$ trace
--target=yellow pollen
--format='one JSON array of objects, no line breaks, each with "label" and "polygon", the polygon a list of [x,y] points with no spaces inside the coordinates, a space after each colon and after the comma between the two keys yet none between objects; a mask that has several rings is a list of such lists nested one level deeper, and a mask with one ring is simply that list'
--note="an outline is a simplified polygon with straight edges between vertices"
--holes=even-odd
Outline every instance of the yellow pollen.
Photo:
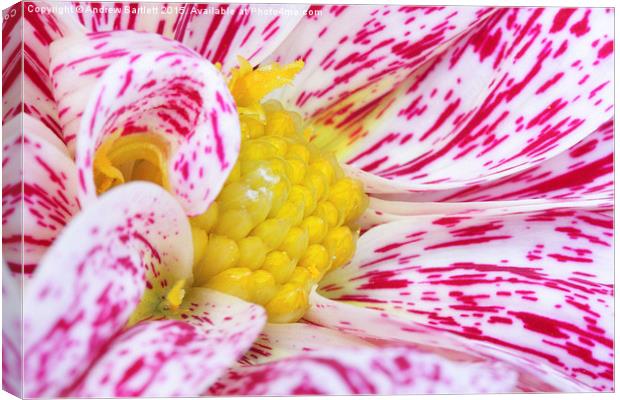
[{"label": "yellow pollen", "polygon": [[93,165],[95,183],[98,195],[116,186],[132,180],[140,180],[153,182],[169,190],[168,174],[167,170],[168,144],[161,136],[151,133],[139,133],[122,136],[117,132],[104,140],[95,153]]},{"label": "yellow pollen", "polygon": [[261,101],[263,97],[272,91],[285,85],[291,83],[296,74],[302,69],[304,65],[303,61],[299,60],[281,67],[276,63],[262,68],[254,69],[250,63],[241,57],[238,58],[240,66],[232,71],[232,76],[229,85],[238,107],[250,107]]},{"label": "yellow pollen", "polygon": [[368,199],[360,182],[347,178],[333,155],[320,149],[308,141],[313,127],[304,123],[301,116],[284,108],[279,102],[272,100],[260,102],[267,93],[291,82],[304,63],[299,61],[283,66],[275,64],[255,69],[245,60],[240,60],[240,67],[232,71],[229,87],[236,101],[242,130],[242,143],[239,158],[218,197],[206,212],[190,219],[195,254],[194,277],[196,285],[221,291],[264,306],[271,322],[283,323],[297,321],[307,311],[309,291],[331,269],[346,264],[354,255],[358,232],[356,221],[366,208]]},{"label": "yellow pollen", "polygon": [[167,304],[169,305],[170,309],[174,311],[178,309],[182,302],[185,295],[185,291],[184,287],[186,282],[184,278],[176,282],[167,294],[166,297]]}]

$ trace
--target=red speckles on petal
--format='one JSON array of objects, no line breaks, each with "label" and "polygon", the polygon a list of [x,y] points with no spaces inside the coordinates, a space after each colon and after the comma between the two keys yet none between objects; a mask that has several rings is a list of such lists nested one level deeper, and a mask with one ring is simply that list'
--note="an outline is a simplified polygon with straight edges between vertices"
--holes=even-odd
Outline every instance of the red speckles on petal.
[{"label": "red speckles on petal", "polygon": [[[393,192],[405,190],[430,190],[476,184],[516,173],[561,153],[594,130],[612,116],[612,103],[609,79],[611,64],[609,58],[599,59],[599,49],[591,47],[592,40],[604,38],[610,28],[610,17],[601,10],[578,9],[559,18],[556,10],[539,8],[535,9],[500,9],[476,26],[445,53],[414,73],[399,90],[386,98],[387,109],[380,106],[371,116],[350,128],[356,137],[367,137],[353,147],[347,158],[352,165],[365,171],[357,174],[367,182],[367,190],[371,192]],[[570,30],[572,26],[588,21],[590,28],[577,37]],[[547,27],[555,32],[552,36],[542,35]],[[564,18],[569,19],[567,24],[559,23]],[[406,135],[408,141],[399,144]]]},{"label": "red speckles on petal", "polygon": [[613,40],[611,40],[607,42],[602,46],[601,47],[598,52],[598,57],[599,59],[603,59],[607,57],[611,54],[613,53],[613,49],[614,45]]},{"label": "red speckles on petal", "polygon": [[[607,377],[612,370],[613,329],[612,324],[613,274],[611,245],[612,219],[608,211],[562,209],[493,217],[478,216],[454,221],[450,224],[436,223],[436,217],[423,216],[373,228],[361,237],[357,253],[351,264],[328,274],[321,283],[321,294],[335,301],[352,301],[376,312],[382,311],[396,319],[463,336],[477,353],[507,361],[526,371],[531,360],[543,363],[539,379],[562,387],[572,380],[596,390],[612,390],[612,383]],[[322,315],[318,309],[305,317],[312,321],[333,327],[332,316]],[[397,339],[430,344],[439,338],[411,336],[408,340],[401,334]],[[357,327],[372,337],[382,337],[380,331],[357,325],[358,320],[351,317]],[[420,240],[401,245],[398,239],[413,234]],[[512,355],[485,349],[487,344],[504,349]],[[385,332],[385,338],[397,334]],[[586,266],[588,275],[582,275]]]},{"label": "red speckles on petal", "polygon": [[[227,315],[231,312],[231,302],[239,313],[234,317],[237,324],[243,326],[247,333],[244,337],[239,335],[233,322],[226,322],[216,330],[200,322],[168,320],[142,322],[124,331],[109,344],[82,381],[70,392],[72,396],[87,397],[98,396],[121,397],[148,397],[193,396],[200,395],[251,343],[262,326],[263,321],[249,319],[254,306],[236,299],[218,303],[218,294],[210,294],[210,304],[202,302],[201,307],[211,306],[215,305],[217,312]],[[239,318],[248,318],[248,321],[240,321]],[[256,309],[255,314],[260,315]]]},{"label": "red speckles on petal", "polygon": [[[534,200],[539,201],[538,207],[547,207],[562,204],[568,205],[572,203],[587,202],[592,205],[611,206],[613,197],[613,121],[608,121],[588,136],[565,152],[532,168],[496,181],[450,190],[417,192],[407,195],[389,196],[385,199],[413,202],[420,208],[420,202],[438,202],[451,204],[460,203],[464,209],[474,210],[481,205],[488,207],[523,206]],[[371,207],[393,213],[405,203],[399,203],[389,207],[387,202],[373,200]],[[401,214],[414,210],[403,208]]]},{"label": "red speckles on petal", "polygon": [[[17,272],[21,272],[21,264],[35,266],[57,235],[80,208],[77,196],[78,183],[76,166],[68,156],[66,147],[46,126],[28,115],[23,115],[23,137],[20,133],[21,127],[15,126],[14,130],[10,129],[14,123],[20,123],[20,119],[16,118],[7,125],[11,134],[6,136],[3,151],[6,162],[3,166],[3,212],[2,216],[3,232],[3,249],[6,260],[9,265],[19,266]],[[33,272],[34,268],[28,268],[27,274]]]},{"label": "red speckles on petal", "polygon": [[[274,61],[287,62],[303,58],[306,64],[295,80],[300,83],[285,90],[283,95],[291,104],[300,108],[305,115],[314,117],[319,123],[346,129],[370,113],[380,99],[415,68],[432,58],[441,47],[479,20],[483,20],[490,10],[474,8],[414,7],[379,6],[357,6],[322,9],[321,15],[309,15],[300,22],[291,35],[271,57]],[[320,44],[316,45],[316,37],[320,35]]]}]

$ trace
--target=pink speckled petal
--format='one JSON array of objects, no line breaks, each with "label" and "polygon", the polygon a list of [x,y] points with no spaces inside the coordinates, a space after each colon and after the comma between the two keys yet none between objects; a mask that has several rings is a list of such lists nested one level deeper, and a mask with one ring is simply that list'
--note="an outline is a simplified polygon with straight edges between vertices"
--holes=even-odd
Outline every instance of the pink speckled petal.
[{"label": "pink speckled petal", "polygon": [[133,56],[127,56],[112,64],[104,73],[92,90],[84,112],[77,140],[76,157],[80,179],[80,200],[85,207],[97,197],[93,176],[93,162],[95,151],[106,137],[120,130],[123,135],[146,131],[162,135],[169,142],[168,174],[171,190],[188,215],[195,215],[204,212],[215,198],[233,166],[237,158],[240,142],[240,127],[235,105],[222,76],[209,62],[197,56],[191,56],[173,52],[148,52]]},{"label": "pink speckled petal", "polygon": [[64,395],[116,332],[125,325],[129,316],[140,299],[145,287],[145,277],[153,279],[153,272],[164,279],[191,277],[191,234],[185,214],[173,197],[156,185],[136,182],[123,185],[106,193],[75,217],[46,253],[28,286],[24,299],[24,367],[25,395],[29,397],[55,397]]},{"label": "pink speckled petal", "polygon": [[71,395],[78,397],[171,397],[200,395],[245,352],[259,333],[265,322],[265,314],[262,308],[224,294],[204,289],[192,289],[185,303],[191,309],[179,320],[144,321],[128,329],[111,343],[102,357],[98,359],[83,381]]},{"label": "pink speckled petal", "polygon": [[342,159],[360,169],[359,175],[367,181],[367,191],[388,193],[408,190],[438,190],[482,183],[522,171],[559,154],[577,143],[613,116],[613,84],[612,80],[613,50],[612,26],[613,10],[606,9],[502,8],[460,39],[448,50],[416,72],[359,127],[358,135],[367,137],[357,143]]},{"label": "pink speckled petal", "polygon": [[[346,129],[369,114],[387,93],[393,89],[415,69],[443,50],[453,40],[492,13],[493,9],[474,7],[414,7],[391,5],[316,5],[311,7],[308,14],[296,27],[284,43],[269,57],[268,61],[290,62],[302,58],[306,65],[296,78],[294,85],[284,88],[278,97],[286,101],[289,106],[298,108],[304,116],[311,117],[319,123],[340,130]],[[336,146],[347,139],[326,134],[316,139],[318,144]]]},{"label": "pink speckled petal", "polygon": [[[45,125],[27,114],[23,114],[23,120],[18,117],[6,124],[10,131],[5,137],[3,167],[3,248],[5,260],[11,269],[16,272],[32,273],[44,253],[54,240],[60,231],[80,209],[77,197],[77,167],[68,154],[65,146]],[[23,126],[23,136],[19,133]]]},{"label": "pink speckled petal", "polygon": [[230,363],[236,360],[249,349],[251,345],[256,339],[266,323],[266,315],[264,309],[257,305],[243,301],[235,297],[215,291],[194,286],[185,297],[182,307],[184,311],[179,317],[180,320],[195,325],[204,330],[207,334],[212,335],[220,342],[230,347]]},{"label": "pink speckled petal", "polygon": [[197,55],[189,49],[174,41],[155,34],[126,31],[112,31],[108,32],[70,35],[54,41],[51,45],[49,50],[50,64],[49,68],[53,83],[53,95],[58,105],[58,116],[62,126],[63,139],[73,152],[75,141],[86,105],[92,95],[95,86],[109,66],[121,58],[135,56],[144,52],[153,51],[167,51],[190,55]]},{"label": "pink speckled petal", "polygon": [[[315,306],[305,318],[322,325],[358,330],[357,335],[372,329],[349,318],[351,305],[339,310],[338,302],[351,303],[364,307],[366,313],[375,313],[376,325],[371,334],[379,337],[400,334],[399,340],[407,340],[407,324],[415,325],[409,340],[425,342],[425,336],[418,331],[423,328],[455,334],[482,354],[504,359],[523,370],[541,371],[539,378],[563,390],[610,390],[613,386],[613,298],[612,215],[607,211],[568,209],[526,213],[505,216],[427,217],[383,225],[370,230],[361,237],[357,253],[351,264],[332,272],[321,282],[319,293],[331,300],[322,306],[320,297],[315,298]],[[394,318],[395,329],[387,330],[379,321]]]},{"label": "pink speckled petal", "polygon": [[404,347],[391,347],[379,349],[361,348],[337,349],[327,349],[312,352],[270,363],[253,366],[239,367],[231,370],[209,390],[209,394],[230,396],[247,395],[261,396],[294,395],[353,395],[376,394],[387,395],[396,394],[467,393],[489,393],[508,392],[513,390],[516,382],[517,374],[504,365],[487,363],[459,363],[447,360],[433,354],[426,354]]},{"label": "pink speckled petal", "polygon": [[492,182],[456,189],[403,193],[371,195],[369,208],[363,217],[362,225],[366,228],[382,223],[394,221],[418,215],[432,214],[439,215],[443,214],[458,215],[502,214],[558,208],[583,207],[613,207],[613,123],[611,119],[570,149],[525,171]]},{"label": "pink speckled petal", "polygon": [[175,38],[205,57],[213,63],[221,62],[224,72],[237,65],[237,56],[241,56],[249,60],[252,64],[257,65],[276,49],[288,36],[302,18],[308,6],[301,4],[206,4],[187,4],[186,9],[186,16],[179,23]]},{"label": "pink speckled petal", "polygon": [[319,350],[326,348],[330,349],[356,347],[360,348],[367,347],[374,347],[373,344],[355,336],[342,333],[338,330],[334,330],[307,323],[297,323],[277,324],[269,323],[265,327],[256,341],[239,362],[243,365],[249,365],[260,364],[300,354],[308,351]]},{"label": "pink speckled petal", "polygon": [[2,379],[2,389],[18,397],[22,397],[23,393],[22,356],[23,352],[22,341],[23,337],[22,332],[22,307],[23,283],[20,276],[12,273],[3,259],[2,266]]}]

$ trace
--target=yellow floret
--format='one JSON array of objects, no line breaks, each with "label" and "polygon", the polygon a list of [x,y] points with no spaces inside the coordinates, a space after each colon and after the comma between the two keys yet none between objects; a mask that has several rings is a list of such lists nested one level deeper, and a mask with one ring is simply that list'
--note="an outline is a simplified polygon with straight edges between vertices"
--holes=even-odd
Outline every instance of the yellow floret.
[{"label": "yellow floret", "polygon": [[336,268],[343,265],[351,259],[355,251],[355,238],[350,228],[346,226],[340,226],[329,231],[323,243],[330,254],[333,268]]},{"label": "yellow floret", "polygon": [[307,269],[310,273],[314,281],[318,281],[329,269],[331,265],[329,254],[326,248],[319,244],[312,244],[307,248],[305,253],[299,261],[299,265]]},{"label": "yellow floret", "polygon": [[265,306],[270,322],[281,323],[296,321],[301,318],[308,308],[308,292],[298,285],[292,283],[288,283],[283,286],[269,302]]},{"label": "yellow floret", "polygon": [[239,263],[238,261],[239,266],[254,270],[260,268],[264,262],[267,254],[268,248],[260,237],[256,236],[249,236],[239,240],[238,245],[240,254]]},{"label": "yellow floret", "polygon": [[285,251],[272,251],[267,255],[262,268],[270,273],[274,276],[276,282],[281,283],[287,282],[295,267],[295,263]]},{"label": "yellow floret", "polygon": [[198,264],[204,256],[206,252],[208,237],[206,232],[202,229],[195,226],[191,226],[192,239],[194,252],[194,265]]},{"label": "yellow floret", "polygon": [[236,297],[249,301],[251,300],[250,278],[252,275],[252,271],[247,268],[240,268],[236,267],[225,270],[219,273],[209,280],[206,287],[235,296]]},{"label": "yellow floret", "polygon": [[207,210],[206,212],[197,216],[190,218],[191,224],[196,226],[202,229],[208,233],[215,225],[217,221],[218,217],[219,207],[217,202],[213,202]]},{"label": "yellow floret", "polygon": [[328,226],[326,222],[320,217],[315,215],[311,215],[302,221],[301,226],[306,229],[308,233],[309,243],[313,244],[322,242],[328,230]]},{"label": "yellow floret", "polygon": [[280,247],[280,249],[284,251],[288,254],[291,259],[298,260],[306,249],[308,245],[308,231],[304,228],[298,227],[294,227],[289,230]]},{"label": "yellow floret", "polygon": [[209,281],[209,279],[220,272],[237,265],[240,255],[237,243],[232,239],[225,236],[217,235],[210,235],[207,244],[205,254],[200,263],[195,266],[194,273],[196,284],[200,285]]}]

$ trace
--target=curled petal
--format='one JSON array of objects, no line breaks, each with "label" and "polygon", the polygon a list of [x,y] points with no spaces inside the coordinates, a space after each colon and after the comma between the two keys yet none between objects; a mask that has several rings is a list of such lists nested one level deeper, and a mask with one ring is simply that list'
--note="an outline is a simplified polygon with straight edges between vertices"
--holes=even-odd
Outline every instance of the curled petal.
[{"label": "curled petal", "polygon": [[[317,5],[310,8],[308,14],[296,27],[284,43],[270,56],[270,60],[287,63],[302,58],[306,65],[296,78],[296,84],[284,89],[279,97],[286,100],[290,106],[296,107],[307,117],[313,117],[316,123],[340,130],[346,129],[364,117],[380,102],[382,97],[397,85],[416,68],[440,52],[454,39],[490,14],[492,9],[472,7],[408,7],[385,5]],[[348,140],[345,136],[335,136],[325,132],[316,139],[322,145],[337,146]]]},{"label": "curled petal", "polygon": [[191,274],[191,249],[186,248],[191,241],[189,225],[182,209],[170,195],[158,186],[148,183],[130,183],[110,191],[75,217],[44,256],[25,294],[24,303],[24,376],[26,396],[33,397],[66,395],[72,384],[105,346],[113,335],[126,324],[129,316],[140,299],[145,287],[145,274],[150,275],[154,272],[160,276],[167,276],[160,266],[164,265],[176,274],[185,271],[185,275]]},{"label": "curled petal", "polygon": [[167,51],[190,55],[196,55],[192,51],[178,43],[155,34],[143,33],[131,31],[112,31],[108,32],[70,35],[54,41],[49,48],[50,69],[53,85],[53,95],[58,104],[58,114],[62,127],[63,139],[73,152],[75,145],[75,141],[86,105],[93,92],[95,86],[109,66],[121,58],[135,56],[144,52],[153,51]]},{"label": "curled petal", "polygon": [[[580,389],[611,390],[613,383],[613,312],[612,219],[609,212],[567,209],[499,216],[423,218],[383,225],[370,230],[360,238],[359,250],[351,264],[329,274],[321,283],[320,293],[332,300],[348,302],[367,308],[370,312],[457,335],[483,354],[506,360],[527,371],[534,362],[548,371],[539,377],[558,387]],[[320,314],[318,309],[305,317],[314,322],[322,323]],[[332,312],[332,321],[348,321],[345,310],[337,316]]]},{"label": "curled petal", "polygon": [[151,132],[162,135],[168,142],[170,148],[167,163],[169,181],[172,192],[189,215],[199,214],[205,211],[217,195],[236,160],[240,143],[239,121],[233,100],[220,73],[207,61],[199,57],[170,52],[148,52],[134,57],[126,56],[109,67],[95,86],[84,112],[76,149],[76,157],[80,178],[80,199],[85,206],[96,198],[96,189],[93,177],[93,163],[95,151],[105,138],[119,131],[124,135],[140,132]]},{"label": "curled petal", "polygon": [[[77,169],[73,161],[69,158],[66,147],[45,125],[24,113],[22,119],[18,117],[6,125],[14,128],[6,137],[4,146],[3,191],[3,247],[7,265],[17,272],[32,273],[44,253],[64,227],[80,209],[77,197]],[[23,122],[23,137],[20,133],[19,122]]]},{"label": "curled petal", "polygon": [[231,370],[209,390],[210,395],[314,395],[405,394],[458,393],[488,393],[507,392],[513,390],[516,380],[516,374],[505,366],[498,364],[464,363],[452,362],[435,355],[422,353],[402,347],[376,349],[362,348],[336,349],[316,351],[270,363],[253,366],[239,367]]},{"label": "curled petal", "polygon": [[221,63],[224,71],[228,71],[237,64],[237,56],[241,56],[248,60],[255,65],[259,64],[283,42],[303,17],[308,6],[301,4],[201,4],[188,4],[185,9],[186,16],[179,23],[175,38],[194,50],[214,63]]},{"label": "curled petal", "polygon": [[386,193],[408,190],[439,190],[486,182],[525,170],[570,148],[613,116],[612,77],[613,41],[609,34],[613,17],[612,9],[505,8],[498,11],[456,42],[452,47],[417,71],[360,126],[355,127],[358,136],[366,136],[343,159],[360,169],[359,173],[367,182],[367,191]]},{"label": "curled petal", "polygon": [[244,365],[260,364],[300,354],[309,351],[318,350],[325,348],[374,347],[374,345],[355,336],[342,333],[337,330],[327,329],[316,325],[305,323],[299,323],[277,324],[269,323],[265,327],[256,341],[239,362]]}]

